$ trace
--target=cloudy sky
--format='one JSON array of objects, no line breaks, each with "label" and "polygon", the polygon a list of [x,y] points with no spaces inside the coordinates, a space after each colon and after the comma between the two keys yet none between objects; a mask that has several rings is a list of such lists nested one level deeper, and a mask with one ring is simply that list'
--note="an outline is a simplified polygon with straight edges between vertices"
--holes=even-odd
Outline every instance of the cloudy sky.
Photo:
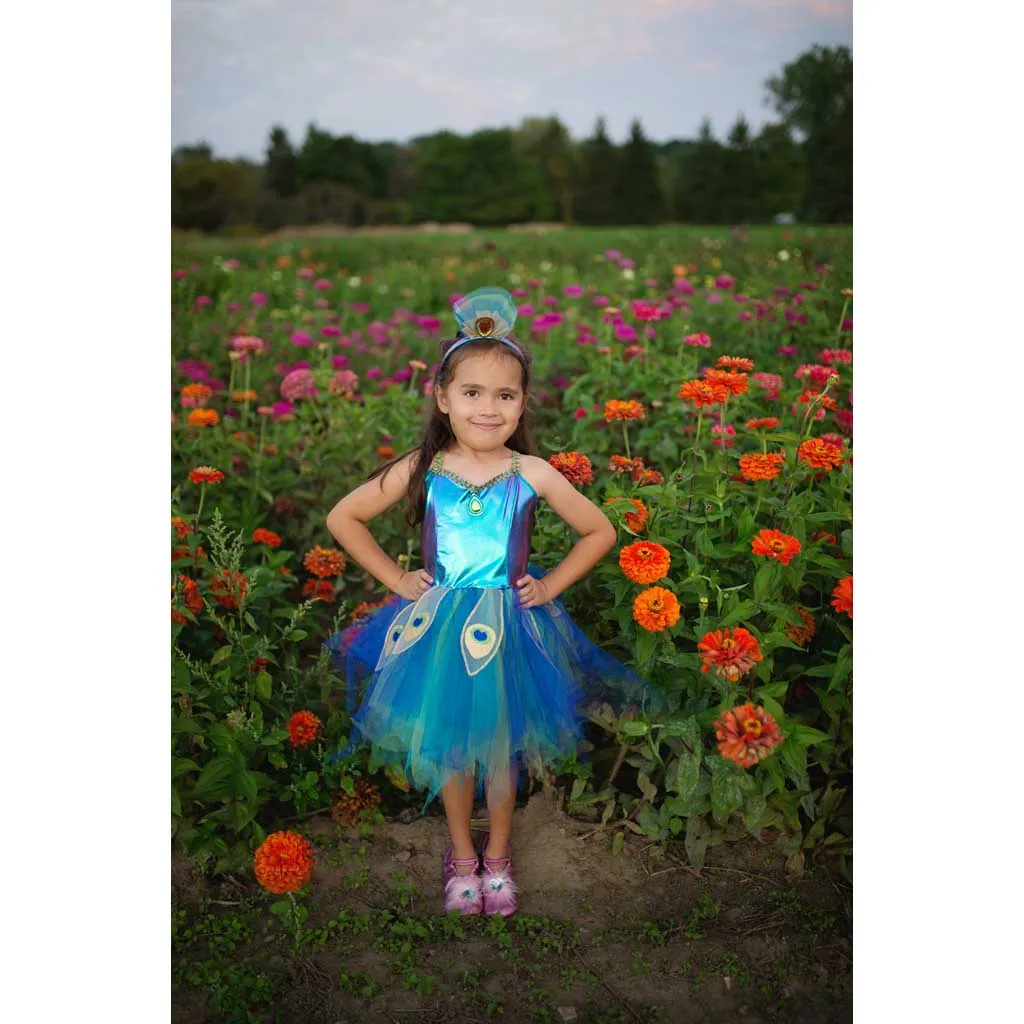
[{"label": "cloudy sky", "polygon": [[403,141],[444,128],[463,133],[487,126],[516,125],[523,116],[558,114],[576,139],[591,134],[597,116],[604,114],[613,140],[624,140],[631,118],[639,115],[647,135],[655,140],[695,137],[702,117],[711,116],[716,135],[722,137],[741,112],[755,129],[773,116],[764,103],[764,80],[812,45],[852,45],[852,0],[518,0],[502,3],[479,0],[172,0],[172,146],[207,140],[219,156],[261,158],[271,124],[282,123],[298,145],[310,121],[336,134],[350,133],[362,139]]}]

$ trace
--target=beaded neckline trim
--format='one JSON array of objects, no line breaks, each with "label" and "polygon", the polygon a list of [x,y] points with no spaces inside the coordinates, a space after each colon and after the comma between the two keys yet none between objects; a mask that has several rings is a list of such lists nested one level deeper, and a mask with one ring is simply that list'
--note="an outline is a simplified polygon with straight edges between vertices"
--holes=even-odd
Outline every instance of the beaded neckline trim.
[{"label": "beaded neckline trim", "polygon": [[444,475],[472,493],[478,493],[501,481],[519,473],[520,453],[517,451],[513,451],[512,463],[510,468],[505,470],[483,484],[473,484],[460,475],[443,467],[444,451],[439,451],[432,462],[431,471],[438,475]]}]

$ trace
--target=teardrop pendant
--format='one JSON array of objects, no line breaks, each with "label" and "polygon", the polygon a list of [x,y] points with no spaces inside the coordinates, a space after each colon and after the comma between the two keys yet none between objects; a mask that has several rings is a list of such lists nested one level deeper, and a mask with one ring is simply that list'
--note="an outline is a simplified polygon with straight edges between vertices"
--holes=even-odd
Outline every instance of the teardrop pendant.
[{"label": "teardrop pendant", "polygon": [[470,514],[474,516],[478,516],[482,514],[483,510],[483,506],[481,501],[477,495],[473,495],[469,503],[468,509]]}]

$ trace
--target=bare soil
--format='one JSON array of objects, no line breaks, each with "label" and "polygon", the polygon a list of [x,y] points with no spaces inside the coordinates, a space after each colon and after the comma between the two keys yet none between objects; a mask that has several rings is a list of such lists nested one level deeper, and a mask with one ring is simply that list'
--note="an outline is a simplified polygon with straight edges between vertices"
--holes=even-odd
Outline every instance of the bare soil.
[{"label": "bare soil", "polygon": [[[340,914],[356,931],[292,953],[276,919],[267,937],[257,937],[230,958],[239,963],[262,963],[277,987],[258,1012],[215,1009],[217,983],[174,989],[173,1020],[179,1024],[203,1024],[221,1020],[383,1024],[433,1022],[651,1021],[828,1024],[852,1020],[849,892],[826,862],[811,866],[803,879],[788,878],[782,856],[756,841],[713,847],[701,872],[686,866],[683,850],[664,853],[631,834],[619,855],[612,854],[612,832],[565,816],[552,795],[538,792],[515,814],[513,859],[522,893],[519,914],[507,922],[479,917],[461,919],[442,935],[440,864],[449,840],[443,815],[377,823],[370,830],[340,829],[325,817],[309,819],[307,832],[318,850],[305,929],[321,927]],[[175,905],[191,915],[206,897],[206,914],[263,897],[223,883],[216,888],[178,861],[173,882]],[[211,951],[198,945],[175,959],[206,957],[208,975]],[[263,923],[271,916],[257,903],[255,912]]]}]

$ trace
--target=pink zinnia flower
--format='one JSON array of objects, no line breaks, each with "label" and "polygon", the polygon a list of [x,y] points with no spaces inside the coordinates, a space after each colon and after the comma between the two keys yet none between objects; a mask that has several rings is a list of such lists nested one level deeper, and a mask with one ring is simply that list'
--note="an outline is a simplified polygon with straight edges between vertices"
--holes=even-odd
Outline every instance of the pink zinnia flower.
[{"label": "pink zinnia flower", "polygon": [[677,278],[674,282],[675,287],[682,295],[693,295],[695,292],[695,287],[687,278]]},{"label": "pink zinnia flower", "polygon": [[575,298],[582,296],[583,292],[583,288],[578,284],[565,285],[563,289],[563,293],[566,297]]},{"label": "pink zinnia flower", "polygon": [[212,304],[212,300],[209,296],[201,295],[195,299],[195,307],[199,309],[211,306]]},{"label": "pink zinnia flower", "polygon": [[519,316],[526,317],[532,316],[534,313],[534,307],[530,304],[524,304],[518,307],[517,312]]},{"label": "pink zinnia flower", "polygon": [[322,327],[320,331],[321,336],[326,337],[338,337],[340,334],[340,329],[336,326],[332,324],[327,324]]},{"label": "pink zinnia flower", "polygon": [[267,305],[268,299],[266,293],[260,292],[253,292],[250,297],[250,302],[253,306],[262,307]]},{"label": "pink zinnia flower", "polygon": [[735,285],[735,280],[729,274],[722,274],[715,278],[715,285],[717,288],[730,289]]},{"label": "pink zinnia flower", "polygon": [[823,364],[830,365],[833,363],[841,363],[847,365],[852,364],[852,350],[844,349],[833,350],[829,349],[825,349],[821,354],[821,360]]},{"label": "pink zinnia flower", "polygon": [[331,281],[328,279],[317,279],[314,284],[314,288],[317,290],[329,290],[333,286]]},{"label": "pink zinnia flower", "polygon": [[695,347],[711,347],[711,341],[710,334],[702,333],[696,333],[687,336],[683,339],[685,344]]},{"label": "pink zinnia flower", "polygon": [[621,323],[614,328],[614,335],[616,339],[621,342],[632,342],[636,340],[637,334],[636,330],[632,325]]},{"label": "pink zinnia flower", "polygon": [[231,340],[231,345],[234,350],[246,353],[253,353],[257,354],[263,352],[266,348],[266,342],[259,338],[254,336],[236,336]]},{"label": "pink zinnia flower", "polygon": [[601,308],[609,305],[610,300],[607,296],[601,295],[596,295],[593,300],[593,305],[596,307]]},{"label": "pink zinnia flower", "polygon": [[710,291],[706,296],[706,301],[714,304],[722,302],[722,296],[718,293],[714,291]]},{"label": "pink zinnia flower", "polygon": [[637,319],[647,321],[655,321],[660,320],[662,315],[660,306],[656,304],[638,301],[633,302],[633,314]]},{"label": "pink zinnia flower", "polygon": [[776,353],[779,355],[791,357],[797,355],[798,351],[798,346],[794,344],[787,345],[781,346],[776,349]]},{"label": "pink zinnia flower", "polygon": [[288,373],[281,382],[280,391],[283,398],[290,402],[306,397],[310,397],[316,393],[314,374],[308,369],[295,369]]},{"label": "pink zinnia flower", "polygon": [[757,372],[752,375],[753,380],[769,394],[766,396],[773,399],[778,397],[782,387],[782,379],[780,375],[772,373],[762,372]]},{"label": "pink zinnia flower", "polygon": [[586,409],[581,407],[576,409],[574,413],[574,417],[576,420],[580,420],[584,418],[588,415]]},{"label": "pink zinnia flower", "polygon": [[723,428],[717,424],[711,427],[711,434],[717,438],[713,443],[716,447],[731,447],[736,443],[732,439],[735,435],[736,431],[732,424],[728,424]]},{"label": "pink zinnia flower", "polygon": [[548,306],[557,306],[558,302],[557,297],[553,296],[545,296],[542,300],[542,304]]},{"label": "pink zinnia flower", "polygon": [[368,380],[380,380],[383,376],[383,371],[377,367],[372,367],[367,370],[365,375]]},{"label": "pink zinnia flower", "polygon": [[314,277],[314,270],[311,268],[304,267],[297,270],[297,275],[301,278],[308,280]]},{"label": "pink zinnia flower", "polygon": [[307,333],[303,331],[295,331],[290,338],[292,344],[298,347],[307,347],[313,344],[313,338]]},{"label": "pink zinnia flower", "polygon": [[331,357],[331,364],[334,369],[339,369],[347,367],[349,364],[349,358],[344,355],[336,355]]},{"label": "pink zinnia flower", "polygon": [[852,331],[853,327],[853,322],[852,318],[847,318],[842,321],[841,328],[842,331]]},{"label": "pink zinnia flower", "polygon": [[616,250],[607,250],[604,254],[605,258],[610,261],[618,260],[622,258],[622,254]]}]

